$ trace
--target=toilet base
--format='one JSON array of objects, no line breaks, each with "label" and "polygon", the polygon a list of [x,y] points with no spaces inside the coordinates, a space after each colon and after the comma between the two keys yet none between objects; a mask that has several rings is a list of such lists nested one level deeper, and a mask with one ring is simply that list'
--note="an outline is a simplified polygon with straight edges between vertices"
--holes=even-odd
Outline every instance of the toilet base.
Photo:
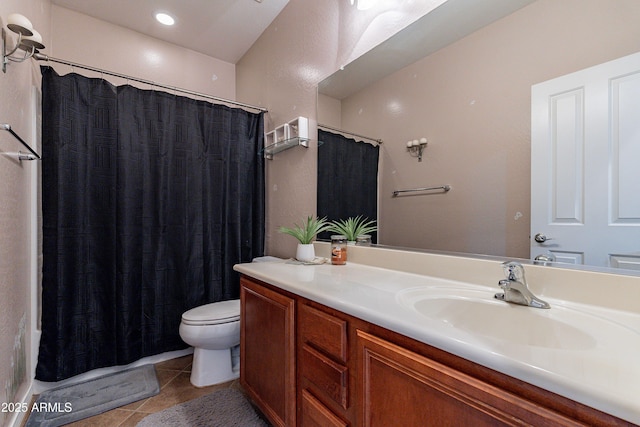
[{"label": "toilet base", "polygon": [[234,370],[234,365],[232,359],[231,349],[215,350],[210,350],[199,348],[195,348],[193,358],[192,370],[190,378],[190,382],[197,387],[203,387],[231,381],[239,377],[239,365]]}]

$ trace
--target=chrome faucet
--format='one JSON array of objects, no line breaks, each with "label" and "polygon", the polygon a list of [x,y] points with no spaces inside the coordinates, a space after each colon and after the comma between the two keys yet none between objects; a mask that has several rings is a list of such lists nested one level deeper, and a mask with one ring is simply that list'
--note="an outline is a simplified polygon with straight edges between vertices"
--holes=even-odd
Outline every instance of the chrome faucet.
[{"label": "chrome faucet", "polygon": [[546,302],[536,297],[529,289],[525,278],[524,269],[520,263],[514,261],[502,263],[506,278],[499,281],[498,284],[504,291],[504,293],[496,293],[495,298],[504,301],[531,307],[548,309],[551,306]]}]

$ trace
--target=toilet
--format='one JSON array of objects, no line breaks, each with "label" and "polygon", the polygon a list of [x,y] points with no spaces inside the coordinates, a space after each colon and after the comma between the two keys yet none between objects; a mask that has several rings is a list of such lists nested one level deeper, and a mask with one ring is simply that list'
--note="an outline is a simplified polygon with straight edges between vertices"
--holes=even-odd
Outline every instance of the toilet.
[{"label": "toilet", "polygon": [[194,354],[190,381],[194,386],[202,387],[230,381],[239,377],[240,310],[240,300],[236,299],[207,304],[194,308],[183,313],[181,323],[179,327],[179,333],[183,341],[194,348]]}]

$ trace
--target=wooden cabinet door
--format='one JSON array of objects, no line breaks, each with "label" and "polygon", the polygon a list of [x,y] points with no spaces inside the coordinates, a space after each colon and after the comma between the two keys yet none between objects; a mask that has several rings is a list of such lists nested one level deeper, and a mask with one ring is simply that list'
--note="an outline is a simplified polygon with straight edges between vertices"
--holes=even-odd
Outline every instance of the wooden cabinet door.
[{"label": "wooden cabinet door", "polygon": [[240,381],[245,390],[266,416],[275,426],[294,426],[296,409],[295,354],[295,308],[293,299],[269,289],[253,281],[243,277],[241,281],[241,360]]},{"label": "wooden cabinet door", "polygon": [[521,426],[525,425],[546,426],[562,426],[581,425],[554,412],[446,366],[375,336],[357,330],[357,382],[360,426],[386,426],[396,425],[405,427],[416,426],[422,427],[431,426]]}]

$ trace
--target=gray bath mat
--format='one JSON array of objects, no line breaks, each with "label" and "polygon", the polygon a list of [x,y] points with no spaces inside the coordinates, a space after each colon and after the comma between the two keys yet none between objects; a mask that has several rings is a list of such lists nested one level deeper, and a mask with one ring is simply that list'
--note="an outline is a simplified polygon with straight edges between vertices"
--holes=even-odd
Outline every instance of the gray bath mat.
[{"label": "gray bath mat", "polygon": [[99,377],[80,383],[48,390],[40,394],[33,406],[25,427],[41,427],[58,426],[87,418],[130,403],[153,396],[159,393],[160,389],[153,364],[142,366]]},{"label": "gray bath mat", "polygon": [[236,389],[226,388],[212,393],[150,415],[141,420],[136,427],[155,427],[159,426],[168,427],[264,427],[269,426],[257,414],[242,392]]}]

